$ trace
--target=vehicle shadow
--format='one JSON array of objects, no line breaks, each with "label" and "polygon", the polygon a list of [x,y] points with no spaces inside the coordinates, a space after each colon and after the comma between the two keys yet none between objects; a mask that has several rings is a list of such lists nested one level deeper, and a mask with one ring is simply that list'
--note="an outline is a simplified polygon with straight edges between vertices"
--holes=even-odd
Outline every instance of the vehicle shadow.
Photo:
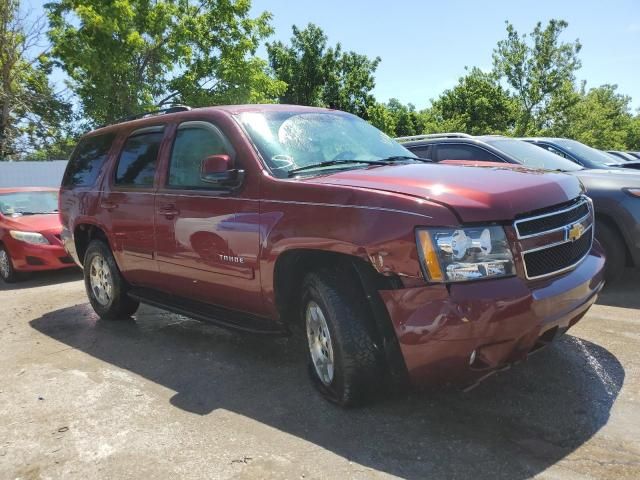
[{"label": "vehicle shadow", "polygon": [[6,283],[0,280],[0,291],[21,290],[40,287],[48,285],[64,283],[82,280],[83,277],[82,272],[79,268],[67,268],[60,270],[34,272],[27,274],[24,279],[14,283]]},{"label": "vehicle shadow", "polygon": [[363,409],[343,410],[323,401],[313,390],[304,367],[304,353],[297,339],[241,335],[144,306],[133,321],[107,322],[98,320],[88,305],[77,305],[49,313],[30,322],[34,329],[67,345],[175,391],[171,405],[202,416],[220,408],[235,412],[310,442],[366,467],[409,479],[438,478],[528,478],[556,463],[591,438],[608,420],[611,408],[624,382],[625,371],[614,355],[602,347],[569,335],[525,362],[488,380],[470,392],[440,391],[392,395]]},{"label": "vehicle shadow", "polygon": [[628,268],[624,273],[620,280],[612,284],[608,284],[599,296],[596,304],[625,308],[640,309],[640,295],[637,293],[640,292],[640,269],[634,269]]}]

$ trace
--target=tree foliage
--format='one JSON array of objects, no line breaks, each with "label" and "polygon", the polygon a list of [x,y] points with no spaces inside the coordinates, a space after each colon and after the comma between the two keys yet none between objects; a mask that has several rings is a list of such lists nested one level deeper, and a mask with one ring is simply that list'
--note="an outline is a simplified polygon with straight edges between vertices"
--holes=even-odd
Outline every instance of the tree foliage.
[{"label": "tree foliage", "polygon": [[380,61],[379,57],[372,59],[352,51],[344,52],[339,42],[335,47],[327,47],[328,40],[321,28],[313,24],[309,24],[303,30],[294,25],[292,29],[293,33],[289,46],[280,41],[267,44],[269,63],[277,78],[286,83],[287,87],[278,100],[282,103],[330,107],[350,112],[366,118],[368,110],[376,103],[371,92],[375,86],[374,73]]},{"label": "tree foliage", "polygon": [[[473,67],[422,110],[393,98],[385,102],[377,101],[373,94],[379,59],[343,49],[341,44],[330,45],[323,30],[312,23],[303,28],[293,26],[290,41],[266,43],[267,60],[257,57],[256,52],[272,33],[270,12],[250,16],[251,0],[54,0],[45,6],[49,21],[50,52],[41,50],[44,25],[19,16],[19,0],[0,1],[0,158],[66,158],[80,130],[163,105],[181,103],[197,106],[224,104],[278,102],[336,108],[357,114],[393,137],[459,130],[470,134],[549,135],[571,137],[596,147],[640,150],[640,112],[631,113],[631,99],[619,93],[615,84],[587,89],[584,82],[577,86],[576,73],[580,66],[580,42],[561,40],[568,25],[563,19],[537,23],[531,33],[521,34],[507,21],[505,38],[499,41],[493,51],[493,70],[489,73]],[[50,80],[54,67],[66,72],[73,102],[56,91]]]},{"label": "tree foliage", "polygon": [[568,43],[560,41],[560,35],[568,26],[567,21],[551,19],[545,27],[539,21],[531,34],[519,34],[510,22],[506,22],[507,38],[498,42],[493,54],[493,64],[496,75],[504,80],[513,92],[518,101],[518,113],[514,131],[516,135],[534,134],[549,125],[549,121],[554,115],[553,107],[559,104],[558,98],[561,93],[571,89],[575,81],[575,72],[581,65],[578,54],[582,47],[578,40]]},{"label": "tree foliage", "polygon": [[485,72],[474,66],[468,74],[460,78],[457,85],[441,94],[439,98],[432,102],[431,114],[439,128],[445,131],[457,131],[476,135],[509,131],[514,126],[517,108],[517,104],[497,81],[494,75]]},{"label": "tree foliage", "polygon": [[271,33],[270,14],[264,13],[254,18],[249,17],[250,2],[246,0],[60,0],[46,5],[50,23],[49,37],[53,47],[52,54],[70,78],[86,116],[95,123],[106,122],[171,102],[186,103],[197,106],[225,103],[269,102],[279,95],[284,85],[268,75],[265,61],[254,55],[261,41]]},{"label": "tree foliage", "polygon": [[71,115],[71,108],[68,102],[54,89],[49,81],[51,70],[51,64],[44,51],[40,51],[39,44],[43,23],[37,20],[30,22],[26,16],[21,15],[19,2],[15,0],[4,0],[0,6],[0,160],[12,159],[19,160],[37,150],[42,158],[58,157],[67,153],[64,147],[68,135],[64,128],[69,122]]},{"label": "tree foliage", "polygon": [[630,97],[616,93],[617,85],[605,85],[591,89],[586,93],[582,92],[577,102],[569,110],[566,132],[562,132],[562,136],[566,136],[600,149],[625,149],[628,144],[633,118],[629,110]]}]

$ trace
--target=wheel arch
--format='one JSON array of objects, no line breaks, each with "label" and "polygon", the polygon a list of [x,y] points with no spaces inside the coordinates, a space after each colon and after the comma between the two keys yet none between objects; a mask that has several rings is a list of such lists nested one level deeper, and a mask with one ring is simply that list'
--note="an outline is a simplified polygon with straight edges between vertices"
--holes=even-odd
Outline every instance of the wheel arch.
[{"label": "wheel arch", "polygon": [[106,244],[110,246],[110,243],[107,235],[104,229],[100,226],[96,224],[87,222],[82,222],[75,225],[73,232],[73,240],[79,262],[83,265],[85,255],[90,242],[96,239],[103,240]]},{"label": "wheel arch", "polygon": [[[633,257],[629,248],[628,242],[626,237],[616,221],[613,216],[609,215],[607,212],[597,211],[596,214],[596,222],[601,222],[608,226],[614,233],[618,235],[622,242],[624,246],[625,252],[625,262],[626,266],[633,266]],[[596,237],[597,235],[597,225],[596,227]]]},{"label": "wheel arch", "polygon": [[299,248],[282,252],[276,260],[273,280],[274,298],[281,321],[289,328],[294,327],[297,322],[301,321],[298,314],[301,310],[300,299],[302,295],[302,286],[304,278],[310,272],[327,268],[339,268],[344,270],[358,286],[365,298],[372,320],[372,333],[380,353],[394,381],[405,382],[407,377],[407,371],[389,315],[378,291],[403,288],[401,280],[395,275],[388,276],[380,274],[371,263],[358,256],[317,249],[305,249]]}]

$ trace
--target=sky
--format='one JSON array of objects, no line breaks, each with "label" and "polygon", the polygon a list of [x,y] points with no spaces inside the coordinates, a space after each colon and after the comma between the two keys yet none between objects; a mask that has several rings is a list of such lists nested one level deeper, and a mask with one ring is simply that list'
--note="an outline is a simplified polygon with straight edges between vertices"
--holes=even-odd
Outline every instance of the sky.
[{"label": "sky", "polygon": [[[344,49],[382,59],[375,76],[376,80],[375,96],[382,102],[394,97],[405,103],[410,102],[420,109],[425,107],[444,90],[453,87],[466,68],[476,66],[488,71],[492,64],[491,53],[497,42],[506,36],[505,21],[510,21],[520,33],[530,32],[538,21],[545,23],[552,18],[564,19],[570,24],[561,38],[566,41],[580,40],[583,46],[580,55],[582,67],[577,73],[578,80],[587,80],[587,87],[595,87],[606,83],[618,85],[618,91],[632,97],[633,109],[640,108],[640,0],[537,0],[486,0],[482,1],[464,0],[439,1],[401,0],[253,0],[252,13],[256,15],[264,11],[272,12],[275,32],[270,40],[289,41],[292,24],[303,26],[310,22],[319,25],[327,34],[330,44],[341,43]],[[43,1],[24,0],[25,7],[33,7],[35,15],[42,10]],[[266,58],[264,46],[258,53]]]}]

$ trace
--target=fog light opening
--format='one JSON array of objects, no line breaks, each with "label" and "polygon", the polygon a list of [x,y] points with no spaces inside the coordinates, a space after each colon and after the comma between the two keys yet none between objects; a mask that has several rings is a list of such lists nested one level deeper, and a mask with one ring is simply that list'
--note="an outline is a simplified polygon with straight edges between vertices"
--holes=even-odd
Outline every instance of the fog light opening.
[{"label": "fog light opening", "polygon": [[473,350],[469,358],[469,364],[470,366],[473,365],[476,359],[477,352],[476,351],[476,350]]}]

